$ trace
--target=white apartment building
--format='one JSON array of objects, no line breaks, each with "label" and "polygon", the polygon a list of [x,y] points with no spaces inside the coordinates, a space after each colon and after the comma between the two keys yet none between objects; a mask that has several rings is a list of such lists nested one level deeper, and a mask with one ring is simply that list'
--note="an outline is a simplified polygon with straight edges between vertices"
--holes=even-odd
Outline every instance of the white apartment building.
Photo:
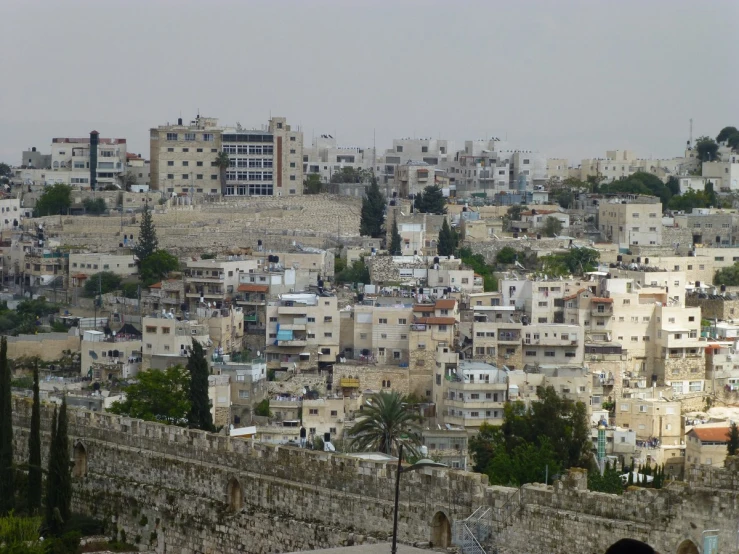
[{"label": "white apartment building", "polygon": [[98,189],[110,185],[120,185],[120,179],[126,168],[127,156],[127,144],[125,138],[100,138],[98,132],[93,130],[88,138],[53,138],[51,146],[51,172],[46,171],[46,183],[63,183],[76,186],[80,188],[90,188],[93,184],[91,180],[94,174]]},{"label": "white apartment building", "polygon": [[433,388],[433,397],[440,415],[441,423],[464,427],[471,433],[475,433],[483,422],[499,426],[503,421],[505,403],[507,399],[508,387],[506,372],[486,363],[470,361],[460,361],[456,368],[450,367],[436,370]]},{"label": "white apartment building", "polygon": [[683,156],[664,159],[639,159],[633,151],[625,150],[618,150],[606,151],[606,158],[583,159],[577,171],[573,171],[580,180],[586,181],[588,176],[601,176],[608,182],[627,177],[637,172],[644,172],[652,174],[665,181],[672,176],[687,175],[689,171],[699,168],[699,161],[694,150],[687,148]]},{"label": "white apartment building", "polygon": [[[639,197],[630,202],[617,198],[612,201],[600,203],[598,217],[599,230],[603,239],[618,244],[620,248],[628,249],[632,245],[662,245],[662,207],[658,199],[651,197]],[[656,203],[640,202],[644,199],[656,200]]]},{"label": "white apartment building", "polygon": [[522,328],[523,340],[523,366],[533,366],[545,364],[579,365],[583,364],[584,348],[584,331],[582,326],[566,324],[533,324]]},{"label": "white apartment building", "polygon": [[702,163],[702,175],[705,179],[718,184],[715,191],[728,192],[739,190],[739,154],[732,154],[727,160],[706,162]]},{"label": "white apartment building", "polygon": [[280,295],[279,300],[268,302],[266,309],[267,324],[266,328],[267,358],[268,367],[293,371],[316,367],[325,363],[333,363],[339,353],[340,319],[336,297],[311,293],[290,293]]},{"label": "white apartment building", "polygon": [[86,330],[80,345],[81,364],[80,369],[81,376],[104,381],[114,378],[121,379],[135,377],[140,368],[142,344],[140,340],[131,340],[127,337],[107,336],[101,331],[93,330]]},{"label": "white apartment building", "polygon": [[32,217],[33,210],[22,207],[20,199],[14,198],[4,198],[0,200],[0,231],[16,229],[20,227],[24,218]]},{"label": "white apartment building", "polygon": [[392,148],[387,150],[378,160],[377,164],[380,169],[377,171],[378,177],[382,184],[392,183],[395,176],[395,168],[410,161],[419,161],[445,169],[453,157],[455,152],[454,142],[440,139],[424,138],[419,139],[413,138],[404,138],[402,139],[394,139]]},{"label": "white apartment building", "polygon": [[322,135],[313,139],[312,146],[303,148],[303,175],[318,174],[322,182],[329,183],[334,173],[339,172],[346,168],[353,168],[357,170],[365,170],[372,169],[375,155],[373,148],[346,147],[338,146],[337,139],[330,135]]},{"label": "white apartment building", "polygon": [[189,355],[192,348],[192,341],[196,340],[206,349],[212,346],[208,325],[197,320],[177,320],[169,316],[164,317],[157,315],[142,317],[142,337],[143,369],[155,368],[165,368],[174,364],[186,362],[185,358]]}]

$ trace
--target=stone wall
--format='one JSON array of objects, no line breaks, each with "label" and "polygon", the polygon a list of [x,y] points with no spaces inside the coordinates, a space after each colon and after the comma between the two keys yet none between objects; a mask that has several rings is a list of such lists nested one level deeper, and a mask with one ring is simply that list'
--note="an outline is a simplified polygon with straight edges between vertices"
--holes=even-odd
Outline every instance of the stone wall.
[{"label": "stone wall", "polygon": [[[198,553],[285,552],[388,539],[392,526],[394,484],[396,475],[394,465],[288,447],[268,445],[101,413],[70,409],[69,428],[74,461],[74,510],[105,519],[158,552]],[[463,520],[481,505],[490,509],[494,545],[501,554],[600,553],[622,536],[646,540],[662,553],[673,553],[688,539],[699,545],[704,530],[718,529],[720,553],[734,549],[739,508],[739,460],[729,457],[726,468],[690,467],[686,483],[673,482],[662,491],[633,487],[621,496],[586,491],[586,473],[577,469],[552,486],[533,484],[517,489],[487,486],[487,476],[456,471],[428,468],[401,477],[399,536],[401,542],[430,541],[438,522]],[[24,399],[15,399],[13,408],[15,453],[18,463],[26,461],[31,404]],[[48,451],[50,408],[42,408],[43,455]]]},{"label": "stone wall", "polygon": [[688,307],[701,307],[701,317],[704,319],[717,319],[723,321],[739,317],[739,300],[731,300],[718,295],[702,298],[694,294],[690,294],[685,296],[685,305]]},{"label": "stone wall", "polygon": [[375,365],[364,365],[348,363],[346,364],[335,364],[333,370],[333,381],[335,390],[340,390],[340,384],[339,383],[341,378],[359,378],[359,390],[368,390],[379,391],[384,390],[388,387],[383,387],[383,381],[390,382],[392,390],[401,394],[405,395],[410,392],[409,381],[409,369],[395,366]]},{"label": "stone wall", "polygon": [[55,361],[61,359],[64,355],[65,350],[74,353],[79,352],[80,346],[80,337],[63,333],[44,333],[37,335],[21,335],[14,337],[11,336],[7,337],[9,359],[16,359],[23,356],[28,357],[33,357],[37,356],[44,361]]}]

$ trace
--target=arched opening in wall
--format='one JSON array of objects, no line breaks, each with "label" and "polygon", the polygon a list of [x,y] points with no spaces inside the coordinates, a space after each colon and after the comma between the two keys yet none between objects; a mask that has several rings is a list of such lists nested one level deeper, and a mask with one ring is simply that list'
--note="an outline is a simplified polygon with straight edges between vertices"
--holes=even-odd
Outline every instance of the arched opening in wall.
[{"label": "arched opening in wall", "polygon": [[434,516],[432,520],[431,541],[433,547],[438,548],[448,548],[451,544],[451,525],[449,520],[443,512],[439,511]]},{"label": "arched opening in wall", "polygon": [[227,491],[227,500],[230,512],[238,512],[243,506],[243,498],[242,489],[238,480],[232,477],[228,482]]},{"label": "arched opening in wall", "polygon": [[699,554],[699,551],[695,543],[690,540],[684,540],[679,546],[677,550],[677,554]]},{"label": "arched opening in wall", "polygon": [[87,454],[86,449],[81,442],[77,442],[74,447],[73,452],[73,458],[74,464],[72,473],[74,477],[84,477],[87,472]]}]

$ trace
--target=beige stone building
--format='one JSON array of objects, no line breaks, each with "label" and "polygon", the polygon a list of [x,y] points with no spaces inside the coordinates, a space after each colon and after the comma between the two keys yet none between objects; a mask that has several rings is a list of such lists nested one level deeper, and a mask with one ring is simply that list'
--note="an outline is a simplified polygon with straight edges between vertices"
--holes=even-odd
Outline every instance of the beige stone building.
[{"label": "beige stone building", "polygon": [[719,467],[723,467],[727,454],[727,446],[730,428],[727,426],[702,426],[691,429],[685,436],[686,442],[686,455],[685,457],[686,469],[692,465],[706,465]]},{"label": "beige stone building", "polygon": [[259,267],[256,259],[243,258],[238,260],[214,259],[187,260],[184,270],[185,297],[190,307],[190,311],[194,312],[199,307],[206,307],[210,303],[211,307],[222,307],[224,303],[230,300],[237,291],[239,284],[240,272],[247,272],[251,269],[255,270]]},{"label": "beige stone building", "polygon": [[616,243],[622,248],[627,248],[633,245],[662,245],[662,227],[661,216],[662,208],[657,197],[636,197],[624,204],[621,198],[613,202],[601,202],[598,214],[598,223],[602,238],[610,242]]},{"label": "beige stone building", "polygon": [[407,364],[409,360],[409,334],[413,318],[413,308],[411,304],[400,304],[392,306],[367,305],[354,305],[350,311],[350,320],[348,324],[353,324],[353,335],[351,344],[343,344],[342,349],[345,354],[351,353],[352,359],[374,361],[383,364]]},{"label": "beige stone building", "polygon": [[221,147],[222,130],[219,126],[216,118],[202,117],[198,115],[195,120],[184,124],[181,118],[174,124],[163,125],[150,130],[150,177],[152,190],[158,190],[169,194],[192,193],[220,194],[222,190],[221,173],[215,162]]},{"label": "beige stone building", "polygon": [[528,367],[543,364],[582,365],[584,356],[584,342],[583,329],[580,325],[560,324],[533,324],[522,328],[523,340],[523,364]]},{"label": "beige stone building", "polygon": [[152,367],[162,368],[186,362],[192,347],[192,341],[196,340],[206,348],[212,346],[208,325],[195,320],[177,320],[172,317],[161,317],[157,315],[142,318],[142,328],[143,334],[141,343],[143,347],[143,369],[148,369]]},{"label": "beige stone building", "polygon": [[82,376],[89,376],[96,380],[108,380],[112,378],[123,379],[134,377],[141,368],[142,344],[140,340],[129,340],[125,338],[107,337],[101,331],[89,330],[84,333],[80,348],[81,359],[80,372]]},{"label": "beige stone building", "polygon": [[293,371],[319,367],[324,364],[335,362],[339,351],[340,319],[336,297],[311,293],[289,293],[280,295],[279,300],[269,302],[266,308],[266,338],[267,346],[266,351],[268,368],[281,369]]},{"label": "beige stone building", "polygon": [[133,254],[128,253],[124,254],[98,253],[70,253],[69,258],[68,267],[70,274],[85,273],[89,276],[101,272],[110,272],[122,277],[126,277],[134,274],[138,271]]},{"label": "beige stone building", "polygon": [[680,402],[666,400],[661,398],[654,399],[620,398],[616,399],[615,418],[616,426],[634,430],[638,440],[647,440],[653,438],[659,439],[662,445],[680,445],[684,435],[684,420],[681,414],[681,406]]}]

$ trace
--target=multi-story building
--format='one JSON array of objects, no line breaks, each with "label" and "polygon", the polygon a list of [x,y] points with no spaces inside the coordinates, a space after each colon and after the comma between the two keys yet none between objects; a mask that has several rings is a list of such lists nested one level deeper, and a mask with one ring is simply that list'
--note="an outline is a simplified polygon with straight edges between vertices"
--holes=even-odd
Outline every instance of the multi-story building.
[{"label": "multi-story building", "polygon": [[47,169],[51,169],[51,154],[43,154],[38,151],[36,147],[31,147],[31,149],[22,152],[22,158],[20,167],[25,168]]},{"label": "multi-story building", "polygon": [[322,183],[330,183],[334,174],[347,168],[351,168],[358,172],[372,169],[375,156],[374,148],[342,147],[338,145],[337,141],[332,135],[322,135],[313,139],[312,147],[303,146],[303,169],[304,175],[313,174],[319,175]]},{"label": "multi-story building", "polygon": [[375,306],[355,305],[350,313],[351,318],[347,323],[353,327],[353,335],[351,345],[342,344],[345,354],[349,348],[353,358],[357,360],[364,359],[392,365],[407,364],[409,360],[409,334],[413,318],[413,308],[410,303],[390,306]]},{"label": "multi-story building", "polygon": [[346,422],[348,418],[348,414],[345,405],[345,400],[343,396],[332,397],[313,399],[303,399],[302,406],[302,425],[306,428],[307,432],[308,438],[319,437],[325,440],[327,436],[332,441],[343,436]]},{"label": "multi-story building", "polygon": [[616,426],[636,431],[637,440],[657,439],[664,445],[680,445],[684,435],[684,420],[681,415],[681,402],[669,401],[660,398],[654,399],[616,398],[615,419]]},{"label": "multi-story building", "polygon": [[466,430],[461,428],[439,429],[423,429],[422,436],[422,444],[428,448],[429,456],[452,468],[466,471],[468,462],[468,435]]},{"label": "multi-story building", "polygon": [[712,182],[720,182],[716,190],[723,192],[739,191],[739,155],[735,154],[731,154],[726,160],[719,161],[703,162],[702,167],[702,176]]},{"label": "multi-story building", "polygon": [[218,126],[218,119],[198,116],[188,124],[184,124],[180,117],[176,124],[168,124],[150,129],[150,178],[151,188],[172,195],[180,193],[197,193],[218,194],[222,193],[221,172],[216,162],[217,157],[221,149],[222,128]]},{"label": "multi-story building", "polygon": [[266,308],[267,324],[266,328],[267,358],[268,368],[280,368],[292,371],[317,367],[335,361],[339,351],[340,320],[336,297],[325,294],[305,293],[290,293],[280,295],[279,300],[269,302]]},{"label": "multi-story building", "polygon": [[266,398],[268,393],[266,364],[264,358],[256,358],[249,361],[243,361],[239,363],[219,361],[213,364],[213,374],[219,376],[228,376],[230,380],[229,403],[230,411],[229,422],[237,426],[251,423],[254,407]]},{"label": "multi-story building", "polygon": [[511,321],[500,322],[496,320],[490,321],[487,314],[477,314],[472,326],[472,344],[468,354],[472,359],[494,363],[500,367],[507,367],[511,369],[522,368],[523,364],[522,331],[524,327],[521,322]]},{"label": "multi-story building", "polygon": [[560,324],[533,324],[522,328],[523,340],[523,365],[528,366],[535,366],[545,364],[578,365],[583,364],[584,348],[584,334],[583,329],[580,325]]},{"label": "multi-story building", "polygon": [[396,167],[411,161],[417,161],[442,168],[446,168],[449,161],[453,158],[455,150],[453,142],[446,140],[426,138],[417,139],[413,138],[406,138],[402,139],[394,139],[392,148],[387,150],[378,160],[378,178],[382,184],[393,183]]},{"label": "multi-story building", "polygon": [[142,290],[141,298],[142,306],[147,312],[158,312],[162,310],[169,312],[180,312],[183,304],[186,306],[184,294],[185,287],[183,279],[167,279],[151,285],[146,292]]},{"label": "multi-story building", "polygon": [[14,198],[4,198],[0,200],[0,231],[13,230],[21,227],[23,220],[32,216],[33,211],[31,209],[22,207],[20,199]]},{"label": "multi-story building", "polygon": [[51,148],[51,173],[50,178],[63,183],[85,188],[101,189],[108,185],[120,186],[122,176],[126,169],[127,157],[126,153],[127,145],[125,138],[100,138],[98,131],[92,131],[89,138],[53,138]]},{"label": "multi-story building", "polygon": [[143,369],[157,368],[162,369],[178,364],[185,364],[192,348],[193,340],[198,341],[205,348],[212,346],[208,325],[195,320],[177,320],[172,316],[168,315],[164,316],[155,315],[142,318]]},{"label": "multi-story building", "polygon": [[84,332],[83,338],[80,347],[81,360],[80,371],[82,376],[90,377],[94,380],[106,381],[113,378],[124,379],[135,377],[140,368],[142,354],[141,350],[142,344],[140,340],[132,340],[126,336],[106,336],[103,332],[95,330],[89,330]]},{"label": "multi-story building", "polygon": [[506,372],[486,363],[470,361],[460,361],[457,367],[437,368],[435,374],[433,396],[442,423],[464,427],[470,432],[475,432],[484,421],[495,426],[503,423],[504,407],[507,400],[508,385]]},{"label": "multi-story building", "polygon": [[255,259],[241,259],[235,260],[213,259],[188,260],[184,269],[185,296],[192,312],[198,307],[210,304],[215,307],[220,307],[236,292],[239,285],[240,273],[259,269],[259,262]]},{"label": "multi-story building", "polygon": [[293,131],[283,117],[270,118],[267,128],[262,130],[224,129],[222,136],[222,150],[229,155],[230,164],[226,172],[226,181],[223,194],[227,196],[267,196],[300,195],[303,191],[303,136],[300,130]]},{"label": "multi-story building", "polygon": [[691,214],[675,215],[675,223],[678,227],[690,229],[693,239],[693,244],[702,244],[708,246],[724,247],[739,244],[739,212],[731,210],[704,208],[694,208]]},{"label": "multi-story building", "polygon": [[418,161],[410,160],[404,164],[395,167],[395,175],[394,179],[398,189],[398,193],[402,198],[407,198],[411,195],[415,195],[422,191],[426,187],[435,184],[435,174],[436,168],[423,161]]},{"label": "multi-story building", "polygon": [[198,319],[204,324],[208,326],[208,332],[211,340],[219,355],[230,354],[241,352],[243,346],[244,328],[244,311],[239,307],[217,309],[209,308],[198,308],[197,313]]},{"label": "multi-story building", "polygon": [[620,248],[628,248],[632,245],[662,245],[662,224],[661,220],[662,208],[658,198],[654,197],[637,196],[627,201],[622,197],[616,197],[614,202],[601,202],[599,206],[598,221],[599,229],[603,239],[618,244]]}]

